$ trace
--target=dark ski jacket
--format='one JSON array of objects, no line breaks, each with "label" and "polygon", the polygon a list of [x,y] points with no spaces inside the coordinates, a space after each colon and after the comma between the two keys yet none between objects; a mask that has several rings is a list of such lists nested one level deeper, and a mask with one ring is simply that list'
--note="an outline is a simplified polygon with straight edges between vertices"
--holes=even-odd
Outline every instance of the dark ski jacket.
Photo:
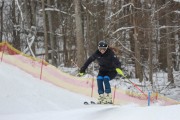
[{"label": "dark ski jacket", "polygon": [[80,70],[80,72],[86,73],[85,72],[86,68],[90,65],[89,64],[95,60],[97,60],[98,63],[100,67],[99,70],[102,71],[113,71],[117,68],[121,68],[121,64],[120,62],[114,53],[111,49],[107,48],[106,52],[104,54],[100,54],[102,53],[98,50],[91,56],[89,57]]}]

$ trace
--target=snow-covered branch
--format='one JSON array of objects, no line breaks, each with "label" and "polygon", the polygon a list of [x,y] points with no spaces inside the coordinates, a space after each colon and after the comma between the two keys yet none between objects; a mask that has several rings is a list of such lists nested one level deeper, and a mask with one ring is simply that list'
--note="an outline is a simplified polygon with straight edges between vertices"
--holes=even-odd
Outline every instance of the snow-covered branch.
[{"label": "snow-covered branch", "polygon": [[24,21],[23,14],[20,6],[18,0],[15,0],[17,5],[20,12],[21,17],[22,21]]},{"label": "snow-covered branch", "polygon": [[[45,8],[45,11],[54,11],[62,13],[67,15],[74,16],[64,11],[62,11],[57,8]],[[38,11],[42,12],[44,10],[41,9]]]},{"label": "snow-covered branch", "polygon": [[176,2],[180,2],[180,0],[172,0]]},{"label": "snow-covered branch", "polygon": [[173,12],[180,14],[180,11],[179,10],[177,10]]},{"label": "snow-covered branch", "polygon": [[22,52],[27,53],[29,50],[30,52],[33,57],[35,57],[34,53],[31,48],[35,40],[35,37],[37,33],[36,27],[35,26],[31,26],[31,31],[29,31],[29,33],[26,39],[26,40],[28,47]]},{"label": "snow-covered branch", "polygon": [[172,28],[180,28],[180,26],[162,26],[157,29],[159,29]]},{"label": "snow-covered branch", "polygon": [[130,3],[123,5],[120,10],[108,17],[105,19],[110,19],[114,16],[118,14],[123,11],[124,8],[128,6],[134,6],[134,4],[133,3]]},{"label": "snow-covered branch", "polygon": [[157,10],[153,13],[156,13],[163,9],[167,7],[167,5],[172,1],[168,1],[167,3],[162,6]]},{"label": "snow-covered branch", "polygon": [[119,40],[121,37],[121,36],[117,38],[115,38],[114,44],[117,42],[125,49],[129,52],[132,53],[134,52],[132,51],[123,45]]},{"label": "snow-covered branch", "polygon": [[[30,51],[31,54],[34,58],[35,56],[31,48],[33,43],[35,39],[35,36],[30,37],[32,38],[28,38],[26,39],[28,47],[22,52],[27,53],[27,51]],[[29,40],[30,40],[30,41],[29,42]]]},{"label": "snow-covered branch", "polygon": [[56,8],[45,8],[45,11],[55,11],[59,12],[60,10]]},{"label": "snow-covered branch", "polygon": [[118,29],[111,34],[114,34],[118,32],[118,31],[125,30],[133,29],[135,27],[133,26],[131,27],[122,27]]},{"label": "snow-covered branch", "polygon": [[159,39],[165,37],[170,34],[176,32],[180,30],[180,26],[179,28],[175,30],[165,34],[164,36],[159,37]]},{"label": "snow-covered branch", "polygon": [[92,12],[88,9],[87,8],[85,5],[81,4],[84,10],[85,10],[92,16],[94,16]]}]

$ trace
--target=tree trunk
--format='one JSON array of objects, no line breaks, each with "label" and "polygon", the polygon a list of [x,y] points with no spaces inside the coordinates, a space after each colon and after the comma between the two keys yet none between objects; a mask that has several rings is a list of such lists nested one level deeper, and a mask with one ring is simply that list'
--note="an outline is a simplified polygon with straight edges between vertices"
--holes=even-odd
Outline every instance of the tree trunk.
[{"label": "tree trunk", "polygon": [[179,67],[180,63],[179,64],[180,60],[180,55],[179,57],[180,53],[179,55],[180,48],[179,41],[179,37],[176,31],[174,35],[175,43],[175,57],[176,55],[175,60],[175,70],[178,71],[179,71]]},{"label": "tree trunk", "polygon": [[138,39],[137,40],[138,35],[137,28],[134,28],[134,34],[133,34],[135,46],[135,58],[136,56],[135,63],[136,77],[137,78],[139,78],[139,81],[142,82],[143,80],[143,75],[142,71],[141,60],[139,46],[140,45]]},{"label": "tree trunk", "polygon": [[77,64],[78,66],[82,66],[84,62],[84,55],[85,57],[84,52],[84,47],[83,34],[82,25],[81,10],[81,0],[74,0],[75,11],[75,15],[76,29],[76,36],[77,52]]},{"label": "tree trunk", "polygon": [[[25,0],[24,5],[25,7],[24,8],[25,18],[24,18],[26,22],[25,22],[28,28],[27,29],[29,35],[28,36],[30,36],[30,35],[35,37],[34,39],[36,39],[36,29],[35,26],[34,28],[36,20],[35,19],[35,14],[34,16],[35,12],[35,8],[34,1],[29,0]],[[33,52],[33,55],[35,53],[36,55],[35,44],[34,42],[31,47],[31,48]]]},{"label": "tree trunk", "polygon": [[[155,41],[155,25],[156,27],[154,20],[155,5],[156,4],[152,4],[151,6],[151,10],[152,10],[150,14],[148,14],[149,18],[147,25],[150,29],[151,28],[149,32],[148,30],[147,36],[149,44],[149,48],[148,55],[149,53],[148,57],[149,71],[149,80],[151,83],[152,86],[153,84],[153,66],[154,68],[153,63],[153,58],[154,56],[152,55],[157,54],[152,51],[155,51],[153,45],[154,47],[153,41]],[[150,1],[149,0],[147,4],[149,4],[152,2]]]},{"label": "tree trunk", "polygon": [[[18,30],[14,29],[13,30],[13,43],[12,41],[13,47],[14,47],[19,50],[21,51],[20,42],[20,32]],[[12,7],[13,5],[12,16],[13,16],[12,20],[14,25],[18,25],[18,23],[16,19],[16,11],[15,0],[13,0],[12,5],[13,3]]]},{"label": "tree trunk", "polygon": [[[96,39],[97,33],[97,31],[95,27],[96,26],[96,22],[95,18],[96,20],[95,16],[91,15],[93,14],[90,14],[88,10],[93,11],[91,12],[96,13],[96,9],[94,7],[94,2],[91,3],[93,4],[86,4],[87,9],[85,10],[86,14],[86,22],[84,22],[87,29],[86,31],[87,35],[86,33],[87,51],[88,55],[92,55],[97,48],[97,46],[98,40]],[[86,0],[86,3],[88,3],[88,0]]]},{"label": "tree trunk", "polygon": [[31,15],[30,6],[29,2],[31,1],[28,0],[24,0],[24,9],[25,17],[24,18],[28,27],[29,31],[31,27]]},{"label": "tree trunk", "polygon": [[[35,36],[35,40],[36,40],[37,35],[37,31],[36,32],[36,34],[34,31],[32,31],[34,27],[34,30],[36,30],[38,29],[36,27],[36,5],[35,1],[33,1],[31,0],[30,3],[30,8],[31,12],[29,13],[31,14],[30,17],[31,15],[30,22],[31,28],[31,32],[33,32],[35,33],[34,36]],[[36,55],[35,41],[34,43],[32,46],[32,49]]]},{"label": "tree trunk", "polygon": [[[138,39],[138,28],[136,26],[138,26],[139,22],[138,21],[139,17],[138,19],[139,15],[138,17],[137,13],[134,13],[133,18],[133,25],[135,26],[133,36],[134,40],[135,48],[134,46],[135,52],[135,66],[136,74],[136,78],[139,78],[139,81],[142,82],[143,80],[143,75],[141,61],[140,47],[140,43]],[[135,0],[133,0],[134,4],[136,3]]]},{"label": "tree trunk", "polygon": [[[172,49],[173,43],[171,39],[171,34],[170,34],[172,30],[171,28],[167,27],[166,29],[166,33],[167,39],[166,37],[167,41],[167,65],[168,79],[169,82],[174,83],[173,73],[173,69],[172,54]],[[166,18],[166,24],[167,26],[171,26],[170,21],[170,15],[167,15]]]},{"label": "tree trunk", "polygon": [[[57,59],[56,61],[57,58],[55,44],[56,44],[55,39],[53,27],[53,17],[52,19],[53,15],[52,17],[53,11],[49,10],[48,12],[48,16],[49,28],[50,42],[50,46],[52,51],[51,54],[51,59],[52,65],[56,66],[57,68]],[[53,5],[52,1],[50,0],[47,1],[47,2],[49,6]]]},{"label": "tree trunk", "polygon": [[3,10],[4,4],[4,0],[3,0],[0,7],[0,15],[1,19],[0,17],[1,20],[0,25],[1,23],[0,34],[0,42],[2,42],[3,34]]},{"label": "tree trunk", "polygon": [[47,34],[47,30],[46,19],[45,6],[44,0],[40,0],[42,1],[42,8],[43,16],[43,20],[44,34],[44,41],[45,55],[45,60],[48,61],[48,45],[47,38],[48,40],[47,36],[48,38]]},{"label": "tree trunk", "polygon": [[153,62],[152,64],[153,56],[153,52],[152,54],[153,49],[152,44],[153,46],[152,41],[152,32],[151,30],[148,34],[149,38],[148,36],[149,42],[149,55],[148,59],[149,67],[149,80],[151,83],[152,85],[153,83],[153,76],[152,78],[153,74]]},{"label": "tree trunk", "polygon": [[96,6],[97,10],[96,13],[98,13],[97,16],[98,14],[97,21],[97,32],[99,32],[95,34],[97,34],[97,41],[99,41],[105,39],[106,39],[104,35],[104,31],[105,27],[104,28],[105,24],[105,4],[104,0],[100,0],[102,1],[97,1],[97,8]]}]

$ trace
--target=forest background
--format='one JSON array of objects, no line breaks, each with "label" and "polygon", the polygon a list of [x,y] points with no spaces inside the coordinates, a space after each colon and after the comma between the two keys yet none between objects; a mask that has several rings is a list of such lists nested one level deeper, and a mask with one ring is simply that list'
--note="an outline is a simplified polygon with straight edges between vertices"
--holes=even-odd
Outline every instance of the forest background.
[{"label": "forest background", "polygon": [[[15,48],[34,57],[44,57],[44,59],[56,67],[60,66],[67,67],[78,67],[82,66],[86,59],[97,49],[97,45],[100,40],[106,40],[110,46],[114,47],[116,55],[118,56],[122,64],[123,71],[127,74],[129,78],[135,78],[142,82],[143,80],[148,81],[153,85],[156,78],[152,77],[158,72],[162,72],[167,73],[167,79],[169,83],[168,85],[179,87],[179,85],[174,82],[180,78],[180,64],[180,0],[0,0],[0,42],[5,41],[9,42]],[[89,67],[89,73],[97,67],[97,64],[93,65]]]}]

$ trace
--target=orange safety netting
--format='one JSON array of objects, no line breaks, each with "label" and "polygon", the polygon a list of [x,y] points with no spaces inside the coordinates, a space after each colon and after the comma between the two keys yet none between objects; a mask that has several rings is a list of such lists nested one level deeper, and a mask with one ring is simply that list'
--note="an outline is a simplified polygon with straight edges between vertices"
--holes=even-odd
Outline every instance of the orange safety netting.
[{"label": "orange safety netting", "polygon": [[[55,85],[72,91],[78,93],[93,97],[93,98],[97,98],[98,95],[97,92],[96,80],[93,78],[81,78],[73,76],[63,72],[45,61],[43,59],[35,58],[34,58],[19,51],[6,42],[2,42],[1,44],[0,42],[0,56],[1,62],[3,62],[16,66],[26,72],[41,80],[43,80],[51,83]],[[114,104],[121,104],[136,103],[143,106],[147,105],[147,99],[144,95],[132,92],[127,90],[128,91],[122,90],[123,89],[113,87],[112,90],[113,100]],[[155,101],[160,100],[162,105],[169,105],[178,104],[180,103],[176,101],[166,97],[159,95],[156,93],[152,93],[151,98],[152,101]]]}]

